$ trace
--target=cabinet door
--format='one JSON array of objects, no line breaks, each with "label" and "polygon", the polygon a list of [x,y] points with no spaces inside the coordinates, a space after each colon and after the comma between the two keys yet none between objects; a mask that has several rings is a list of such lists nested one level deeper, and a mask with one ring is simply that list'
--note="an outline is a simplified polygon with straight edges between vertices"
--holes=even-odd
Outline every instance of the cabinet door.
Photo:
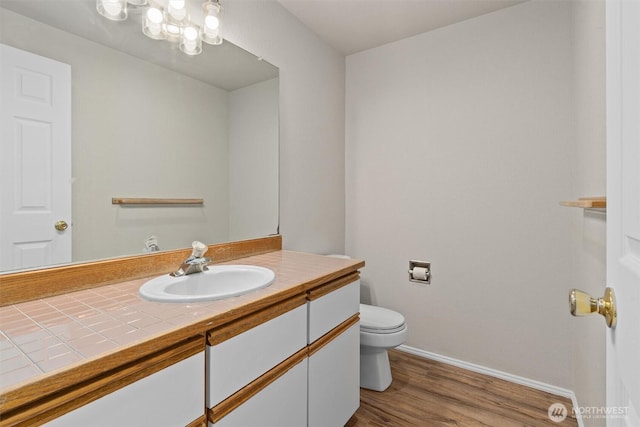
[{"label": "cabinet door", "polygon": [[246,402],[214,424],[209,422],[209,427],[304,427],[307,422],[307,379],[308,359],[305,358],[285,374],[263,389]]},{"label": "cabinet door", "polygon": [[49,422],[46,426],[82,427],[91,426],[102,427],[125,426],[184,426],[204,415],[204,350],[161,371],[141,379],[118,390]]},{"label": "cabinet door", "polygon": [[359,321],[309,357],[308,390],[308,427],[343,426],[355,412],[359,406]]}]

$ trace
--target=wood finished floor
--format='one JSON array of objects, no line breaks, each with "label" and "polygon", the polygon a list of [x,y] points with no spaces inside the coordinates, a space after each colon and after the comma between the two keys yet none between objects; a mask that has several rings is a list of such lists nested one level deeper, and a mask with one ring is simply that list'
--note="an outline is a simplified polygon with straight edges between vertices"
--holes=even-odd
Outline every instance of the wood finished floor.
[{"label": "wood finished floor", "polygon": [[500,427],[523,426],[557,426],[566,427],[578,425],[576,420],[570,416],[560,423],[552,422],[547,415],[549,406],[554,403],[563,403],[571,414],[571,403],[569,399],[463,369],[395,350],[389,352],[393,380],[391,385],[384,393],[361,389],[361,406],[345,427],[434,426],[455,426],[468,427],[481,426]]}]

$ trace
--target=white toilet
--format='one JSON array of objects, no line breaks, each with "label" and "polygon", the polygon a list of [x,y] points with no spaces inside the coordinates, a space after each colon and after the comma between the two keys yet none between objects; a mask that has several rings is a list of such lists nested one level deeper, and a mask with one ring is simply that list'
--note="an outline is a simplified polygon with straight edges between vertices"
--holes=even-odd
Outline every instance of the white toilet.
[{"label": "white toilet", "polygon": [[[392,379],[387,349],[398,347],[405,341],[407,334],[407,328],[404,317],[400,313],[384,308],[360,303],[360,387],[382,392],[387,389],[391,383]],[[327,255],[336,258],[351,259],[345,255]]]},{"label": "white toilet", "polygon": [[400,313],[384,308],[364,304],[360,304],[360,387],[382,392],[391,384],[392,378],[387,350],[399,346],[405,341],[407,334],[407,326],[404,318]]}]

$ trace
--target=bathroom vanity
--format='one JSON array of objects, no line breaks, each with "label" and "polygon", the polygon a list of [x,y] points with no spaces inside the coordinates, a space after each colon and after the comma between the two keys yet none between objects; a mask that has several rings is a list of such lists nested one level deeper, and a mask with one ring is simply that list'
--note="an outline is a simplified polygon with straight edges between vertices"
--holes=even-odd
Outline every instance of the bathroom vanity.
[{"label": "bathroom vanity", "polygon": [[[339,259],[280,250],[281,242],[278,235],[268,249],[235,259],[236,250],[212,248],[214,262],[221,260],[215,253],[227,253],[225,263],[254,265],[270,268],[277,274],[272,286],[238,297],[201,303],[162,303],[146,301],[138,295],[138,288],[152,276],[108,284],[0,307],[0,323],[3,364],[10,362],[17,366],[22,362],[35,371],[29,376],[25,367],[2,373],[0,386],[0,426],[48,424],[54,426],[83,425],[260,426],[336,426],[345,424],[359,406],[359,269],[365,265],[362,261]],[[44,306],[65,312],[61,323],[52,324],[43,313]],[[61,346],[71,350],[57,366],[54,350]],[[101,330],[98,322],[107,318],[110,328]],[[52,360],[32,361],[50,355]]]}]

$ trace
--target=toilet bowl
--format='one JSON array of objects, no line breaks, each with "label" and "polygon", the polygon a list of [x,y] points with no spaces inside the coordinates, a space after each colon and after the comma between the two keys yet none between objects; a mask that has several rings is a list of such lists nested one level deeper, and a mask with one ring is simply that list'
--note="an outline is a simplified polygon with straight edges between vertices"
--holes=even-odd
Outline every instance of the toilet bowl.
[{"label": "toilet bowl", "polygon": [[392,380],[391,372],[387,350],[399,346],[405,341],[407,334],[407,328],[404,317],[397,312],[384,308],[364,304],[360,304],[360,387],[377,391],[383,391],[388,388]]},{"label": "toilet bowl", "polygon": [[[392,378],[387,350],[399,346],[405,341],[407,334],[407,328],[404,317],[399,313],[389,309],[360,303],[360,387],[377,391],[385,391],[391,383]],[[350,256],[333,254],[327,256],[337,258],[350,259]]]}]

